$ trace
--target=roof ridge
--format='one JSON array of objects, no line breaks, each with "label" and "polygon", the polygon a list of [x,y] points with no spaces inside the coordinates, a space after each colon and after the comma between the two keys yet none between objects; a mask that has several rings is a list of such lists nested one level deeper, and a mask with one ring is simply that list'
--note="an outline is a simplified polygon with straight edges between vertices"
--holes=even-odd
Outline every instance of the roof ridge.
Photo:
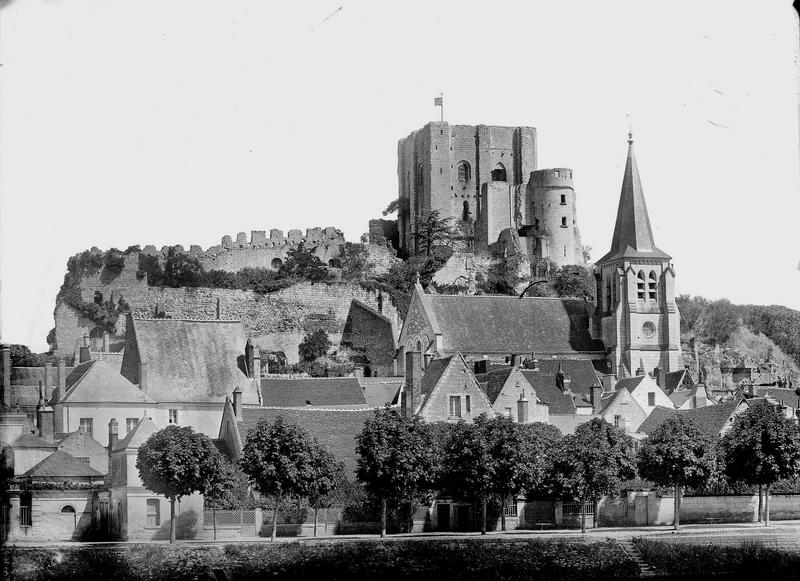
[{"label": "roof ridge", "polygon": [[165,318],[132,318],[133,321],[162,322],[200,322],[223,323],[240,323],[243,322],[239,319],[187,319]]},{"label": "roof ridge", "polygon": [[[369,404],[359,404],[364,407],[354,408],[337,408],[321,406],[270,406],[248,407],[243,407],[243,410],[279,410],[302,411],[318,411],[341,412],[356,412],[373,411],[376,407],[370,407]],[[399,407],[399,405],[393,405],[389,407]]]},{"label": "roof ridge", "polygon": [[431,297],[441,298],[445,297],[450,298],[501,298],[523,300],[538,300],[557,301],[572,300],[584,302],[584,298],[575,296],[561,297],[553,297],[549,296],[545,297],[528,296],[520,297],[517,295],[493,294],[460,295],[440,294],[426,294],[426,296]]}]

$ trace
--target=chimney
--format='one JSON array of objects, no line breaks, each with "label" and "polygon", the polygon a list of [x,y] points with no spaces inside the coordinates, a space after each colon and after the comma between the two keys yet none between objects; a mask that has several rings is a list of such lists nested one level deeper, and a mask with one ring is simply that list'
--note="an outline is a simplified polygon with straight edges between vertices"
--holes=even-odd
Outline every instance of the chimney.
[{"label": "chimney", "polygon": [[238,385],[233,392],[233,405],[234,415],[236,416],[237,422],[243,421],[242,416],[242,391]]},{"label": "chimney", "polygon": [[424,365],[423,369],[426,369],[430,364],[434,357],[435,356],[431,353],[428,353],[424,354]]},{"label": "chimney", "polygon": [[109,456],[113,450],[116,446],[118,442],[118,424],[116,418],[111,418],[108,425],[108,450]]},{"label": "chimney", "polygon": [[90,345],[90,339],[89,335],[84,335],[83,338],[83,346],[88,348]]},{"label": "chimney", "polygon": [[0,385],[0,391],[2,391],[2,404],[5,409],[10,409],[11,403],[11,357],[10,348],[6,346],[2,346],[2,385]]},{"label": "chimney", "polygon": [[54,414],[53,409],[49,406],[45,405],[40,408],[37,405],[37,424],[40,437],[47,440],[52,441],[54,436],[54,427],[53,418]]},{"label": "chimney", "polygon": [[601,403],[603,388],[598,386],[592,386],[590,389],[590,403],[592,404],[594,413],[598,412],[601,407]]},{"label": "chimney", "polygon": [[254,376],[253,370],[254,368],[254,349],[249,339],[248,339],[245,346],[245,364],[247,371],[248,377],[253,378]]},{"label": "chimney", "polygon": [[79,353],[79,363],[85,363],[91,360],[90,349],[87,345],[81,345]]},{"label": "chimney", "polygon": [[488,361],[483,359],[474,361],[473,368],[474,374],[478,375],[480,374],[484,374],[488,372]]},{"label": "chimney", "polygon": [[515,368],[520,366],[521,358],[522,357],[518,354],[512,354],[511,359],[511,366]]},{"label": "chimney", "polygon": [[518,419],[518,423],[524,424],[529,422],[529,413],[528,400],[525,396],[524,390],[523,390],[517,403]]},{"label": "chimney", "polygon": [[405,364],[405,384],[403,400],[403,417],[410,417],[414,415],[416,408],[421,402],[421,380],[422,376],[421,359],[421,353],[417,352],[407,352]]},{"label": "chimney", "polygon": [[611,392],[615,391],[615,376],[611,374],[607,374],[602,377],[603,392]]},{"label": "chimney", "polygon": [[66,365],[65,358],[62,357],[57,359],[57,382],[55,398],[55,403],[59,403],[64,397],[66,390]]},{"label": "chimney", "polygon": [[636,376],[641,376],[645,375],[645,370],[643,366],[643,362],[640,358],[640,364],[639,368],[637,368],[636,372]]},{"label": "chimney", "polygon": [[110,337],[108,332],[107,331],[103,333],[103,347],[102,349],[104,353],[106,353],[110,352]]},{"label": "chimney", "polygon": [[139,366],[139,388],[142,392],[147,393],[148,386],[147,385],[147,363],[140,361]]},{"label": "chimney", "polygon": [[539,360],[536,358],[534,358],[532,362],[533,368],[532,366],[532,370],[537,371],[539,371]]},{"label": "chimney", "polygon": [[356,378],[362,379],[364,376],[364,368],[361,366],[355,366],[353,372],[353,376]]},{"label": "chimney", "polygon": [[216,302],[216,320],[220,320],[221,318],[220,313],[221,315],[220,303],[220,299],[221,298],[217,297]]},{"label": "chimney", "polygon": [[261,365],[260,348],[253,348],[253,365],[252,370],[253,378],[260,379],[261,375]]},{"label": "chimney", "polygon": [[658,367],[655,367],[653,371],[653,376],[655,381],[658,386],[663,388],[662,384],[662,380],[661,371]]},{"label": "chimney", "polygon": [[52,364],[48,362],[44,367],[44,396],[46,400],[50,398],[48,396],[52,389],[54,383],[53,376],[53,368]]}]

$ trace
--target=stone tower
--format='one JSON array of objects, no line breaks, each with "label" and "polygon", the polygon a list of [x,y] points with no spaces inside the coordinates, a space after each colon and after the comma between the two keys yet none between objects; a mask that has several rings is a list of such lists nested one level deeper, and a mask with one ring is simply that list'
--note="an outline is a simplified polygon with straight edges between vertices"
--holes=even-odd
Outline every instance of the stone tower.
[{"label": "stone tower", "polygon": [[597,292],[597,307],[595,312],[594,333],[605,343],[611,370],[618,376],[640,372],[651,372],[658,367],[663,373],[682,369],[682,355],[680,343],[679,314],[675,299],[674,272],[670,256],[655,246],[634,152],[632,134],[629,133],[629,145],[615,227],[610,251],[596,262]]},{"label": "stone tower", "polygon": [[535,171],[531,173],[528,185],[528,191],[532,220],[528,219],[526,223],[533,226],[525,228],[525,237],[534,239],[529,245],[531,249],[529,252],[532,259],[549,259],[561,266],[568,264],[584,264],[581,240],[577,222],[576,197],[573,185],[572,170],[568,168],[553,168]]},{"label": "stone tower", "polygon": [[[431,122],[398,142],[398,175],[400,207],[398,214],[399,241],[401,249],[413,254],[417,251],[414,239],[415,222],[437,209],[441,218],[452,217],[454,222],[465,220],[474,225],[477,208],[484,186],[494,184],[494,189],[501,189],[508,193],[503,198],[514,198],[516,192],[524,192],[531,172],[536,169],[537,158],[536,131],[533,127],[515,127],[451,125],[446,122]],[[513,217],[507,211],[496,219],[513,224]]]}]

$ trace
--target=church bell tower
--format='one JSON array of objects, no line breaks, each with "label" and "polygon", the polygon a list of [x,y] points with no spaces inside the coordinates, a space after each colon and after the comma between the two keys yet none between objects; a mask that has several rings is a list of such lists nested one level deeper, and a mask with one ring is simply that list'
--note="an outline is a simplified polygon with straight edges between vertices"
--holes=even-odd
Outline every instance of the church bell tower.
[{"label": "church bell tower", "polygon": [[595,331],[604,342],[611,371],[619,377],[640,373],[647,373],[659,368],[662,373],[683,369],[680,341],[680,318],[675,299],[675,275],[670,256],[655,246],[634,152],[632,133],[629,133],[627,158],[613,237],[610,251],[596,262],[597,292],[597,307],[595,313]]}]

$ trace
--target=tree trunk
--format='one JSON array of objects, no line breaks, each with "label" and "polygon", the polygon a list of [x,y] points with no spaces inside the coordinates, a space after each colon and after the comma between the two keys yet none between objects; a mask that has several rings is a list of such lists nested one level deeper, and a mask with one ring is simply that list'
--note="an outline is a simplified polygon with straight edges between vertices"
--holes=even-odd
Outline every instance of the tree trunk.
[{"label": "tree trunk", "polygon": [[769,507],[770,487],[768,483],[765,487],[765,491],[764,514],[764,520],[765,526],[769,527],[769,517],[770,519],[769,511]]},{"label": "tree trunk", "polygon": [[581,505],[580,511],[581,519],[581,530],[582,534],[586,534],[585,517],[585,499],[581,497],[580,501]]},{"label": "tree trunk", "polygon": [[757,522],[762,522],[763,508],[763,486],[759,483],[758,490],[758,513]]},{"label": "tree trunk", "polygon": [[481,534],[486,536],[487,522],[487,501],[486,496],[484,493],[481,497],[482,512],[481,521]]},{"label": "tree trunk", "polygon": [[313,536],[317,538],[318,524],[318,507],[314,506],[314,532]]},{"label": "tree trunk", "polygon": [[217,540],[217,530],[216,515],[216,511],[215,507],[212,507],[213,528],[213,535],[214,540]]},{"label": "tree trunk", "polygon": [[387,521],[387,506],[386,499],[382,497],[381,502],[381,528],[380,537],[382,538],[386,537]]},{"label": "tree trunk", "polygon": [[409,509],[408,524],[407,522],[408,528],[408,533],[413,533],[414,519],[414,500],[410,498],[409,503]]},{"label": "tree trunk", "polygon": [[502,495],[501,500],[501,531],[506,531],[505,506],[506,508],[506,497]]},{"label": "tree trunk", "polygon": [[176,539],[175,526],[175,497],[171,498],[170,499],[170,544],[174,544]]},{"label": "tree trunk", "polygon": [[675,485],[674,500],[674,507],[673,528],[675,531],[679,530],[680,522],[680,507],[682,492],[682,486],[678,484]]},{"label": "tree trunk", "polygon": [[593,529],[598,527],[599,499],[598,496],[594,496],[593,499],[593,506],[594,510],[593,519],[593,525],[592,527]]},{"label": "tree trunk", "polygon": [[277,494],[275,498],[275,505],[272,522],[271,541],[273,544],[276,540],[277,532],[277,527],[278,513],[280,502],[280,494]]}]

